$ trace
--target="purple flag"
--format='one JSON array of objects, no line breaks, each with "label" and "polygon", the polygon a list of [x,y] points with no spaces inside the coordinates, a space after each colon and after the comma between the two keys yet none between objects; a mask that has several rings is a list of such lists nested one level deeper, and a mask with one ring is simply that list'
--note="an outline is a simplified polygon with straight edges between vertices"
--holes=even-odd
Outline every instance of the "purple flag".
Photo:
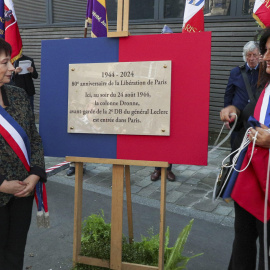
[{"label": "purple flag", "polygon": [[5,39],[5,26],[4,11],[4,0],[0,0],[0,38],[1,38]]},{"label": "purple flag", "polygon": [[91,35],[93,37],[107,37],[107,17],[106,4],[105,0],[88,0],[87,4],[86,17],[87,21],[92,24],[92,28]]}]

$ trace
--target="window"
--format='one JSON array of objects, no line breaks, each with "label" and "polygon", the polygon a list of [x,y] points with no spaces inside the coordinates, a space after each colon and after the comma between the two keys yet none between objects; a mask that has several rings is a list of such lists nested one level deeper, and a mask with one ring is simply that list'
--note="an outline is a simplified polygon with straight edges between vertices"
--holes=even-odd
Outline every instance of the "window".
[{"label": "window", "polygon": [[243,0],[243,4],[242,13],[244,15],[251,15],[253,13],[253,9],[255,1],[256,0]]},{"label": "window", "polygon": [[[33,0],[13,0],[14,5],[19,25],[25,27],[48,25],[83,25],[84,23],[86,12],[87,0],[35,0],[33,5]],[[131,22],[138,21],[162,21],[170,19],[177,19],[181,21],[183,19],[186,0],[130,0],[130,12],[129,17]],[[205,16],[216,18],[218,16],[218,21],[220,18],[233,17],[251,17],[255,0],[205,0],[204,12]],[[117,6],[118,0],[106,0],[106,3],[109,23],[117,21]],[[189,0],[191,3],[195,4],[200,0]]]},{"label": "window", "polygon": [[183,18],[184,14],[185,4],[185,0],[165,0],[164,5],[164,18]]},{"label": "window", "polygon": [[[132,20],[145,20],[154,19],[155,2],[157,2],[157,0],[130,0],[130,8],[129,19]],[[106,3],[108,18],[109,21],[115,21],[117,18],[117,0],[107,0]]]},{"label": "window", "polygon": [[206,0],[205,3],[205,7],[204,12],[205,16],[226,16],[230,15],[230,4],[231,0]]},{"label": "window", "polygon": [[35,0],[35,4],[33,4],[33,0],[13,0],[13,1],[15,12],[19,26],[22,24],[39,24],[46,23],[47,21],[47,6],[46,1],[42,0]]},{"label": "window", "polygon": [[52,10],[53,14],[53,23],[73,22],[77,22],[79,21],[84,22],[86,15],[86,11],[87,1],[79,1],[69,0],[61,1],[57,0],[59,1],[53,1]]}]

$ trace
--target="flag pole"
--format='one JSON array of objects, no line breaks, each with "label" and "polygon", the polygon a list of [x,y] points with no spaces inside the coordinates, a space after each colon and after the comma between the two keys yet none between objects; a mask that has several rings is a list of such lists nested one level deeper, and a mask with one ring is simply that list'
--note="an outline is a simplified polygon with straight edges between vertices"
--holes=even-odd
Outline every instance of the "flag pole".
[{"label": "flag pole", "polygon": [[84,36],[85,39],[87,36],[87,31],[88,21],[86,18],[85,23]]}]

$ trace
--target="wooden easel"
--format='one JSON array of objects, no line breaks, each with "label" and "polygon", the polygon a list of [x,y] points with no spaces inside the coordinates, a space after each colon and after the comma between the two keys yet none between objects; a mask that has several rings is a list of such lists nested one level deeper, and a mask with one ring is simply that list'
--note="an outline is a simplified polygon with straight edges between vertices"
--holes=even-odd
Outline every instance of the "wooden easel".
[{"label": "wooden easel", "polygon": [[117,31],[115,32],[109,32],[107,33],[107,37],[124,37],[129,35],[129,0],[118,0],[117,13]]},{"label": "wooden easel", "polygon": [[[72,157],[66,157],[66,161],[75,162],[75,187],[74,210],[74,229],[73,252],[73,264],[79,263],[107,268],[115,270],[164,270],[164,247],[165,225],[165,213],[166,191],[166,169],[170,164],[167,162],[138,161],[134,160],[105,159],[97,158]],[[131,195],[130,174],[130,166],[142,166],[161,167],[161,189],[160,212],[160,224],[159,263],[157,267],[122,262],[122,239],[123,217],[124,182],[124,174],[125,172],[126,188],[126,194],[128,218],[129,238],[131,243],[133,240],[133,232],[132,209]],[[82,202],[83,180],[83,163],[94,163],[111,164],[113,165],[112,174],[112,198],[111,221],[111,242],[110,261],[89,257],[79,255],[81,248],[81,237],[82,215]]]}]

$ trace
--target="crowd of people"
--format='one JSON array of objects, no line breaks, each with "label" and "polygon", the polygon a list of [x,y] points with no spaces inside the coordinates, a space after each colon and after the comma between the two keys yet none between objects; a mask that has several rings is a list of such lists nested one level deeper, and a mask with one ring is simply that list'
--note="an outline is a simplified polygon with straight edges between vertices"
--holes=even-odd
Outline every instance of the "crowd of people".
[{"label": "crowd of people", "polygon": [[[231,140],[231,145],[233,150],[237,149],[240,145],[246,129],[250,127],[248,119],[251,115],[259,122],[258,127],[251,128],[248,135],[248,138],[252,143],[255,139],[255,148],[252,155],[252,144],[249,144],[241,169],[245,168],[251,156],[252,158],[250,163],[245,170],[239,173],[231,195],[234,201],[235,215],[235,235],[230,262],[228,269],[233,270],[245,269],[249,270],[260,269],[268,269],[270,232],[269,221],[270,217],[268,192],[269,172],[269,168],[270,128],[270,104],[269,100],[270,92],[270,28],[266,28],[263,32],[258,45],[254,42],[246,43],[243,54],[246,61],[243,70],[247,75],[247,83],[245,83],[244,75],[239,67],[232,70],[230,76],[227,88],[225,94],[225,108],[221,109],[220,116],[221,120],[230,126],[238,114],[238,129]],[[257,254],[258,253],[258,267],[256,269]],[[257,240],[259,240],[258,252],[257,251]],[[260,55],[259,50],[261,54],[261,63],[259,64]]]},{"label": "crowd of people", "polygon": [[[238,118],[237,128],[233,133],[231,139],[232,152],[239,147],[246,130],[249,126],[248,117],[253,116],[261,123],[258,127],[250,129],[248,139],[256,144],[252,160],[247,169],[239,174],[231,196],[234,201],[235,215],[235,238],[233,244],[232,253],[228,268],[230,270],[256,270],[258,252],[258,270],[265,269],[269,258],[270,231],[269,222],[270,217],[268,193],[269,170],[270,128],[270,28],[266,28],[262,33],[259,43],[252,41],[248,42],[243,48],[243,55],[244,65],[235,67],[230,74],[224,97],[224,107],[220,113],[220,119],[230,128],[237,114]],[[46,182],[46,175],[42,142],[35,125],[33,99],[35,92],[33,81],[38,76],[33,59],[24,55],[12,65],[11,60],[11,46],[4,40],[0,38],[0,116],[1,122],[0,131],[0,265],[2,270],[21,270],[23,267],[24,253],[28,231],[30,227],[35,186],[39,182]],[[158,180],[160,176],[160,168],[156,168],[151,175],[152,182]],[[175,175],[171,172],[172,164],[167,171],[167,179],[175,182]],[[252,144],[250,144],[243,165],[249,160]],[[70,169],[70,175],[74,174],[75,169]],[[20,65],[26,65],[25,71]],[[14,140],[19,147],[14,147]],[[259,246],[255,243],[259,240]]]}]

